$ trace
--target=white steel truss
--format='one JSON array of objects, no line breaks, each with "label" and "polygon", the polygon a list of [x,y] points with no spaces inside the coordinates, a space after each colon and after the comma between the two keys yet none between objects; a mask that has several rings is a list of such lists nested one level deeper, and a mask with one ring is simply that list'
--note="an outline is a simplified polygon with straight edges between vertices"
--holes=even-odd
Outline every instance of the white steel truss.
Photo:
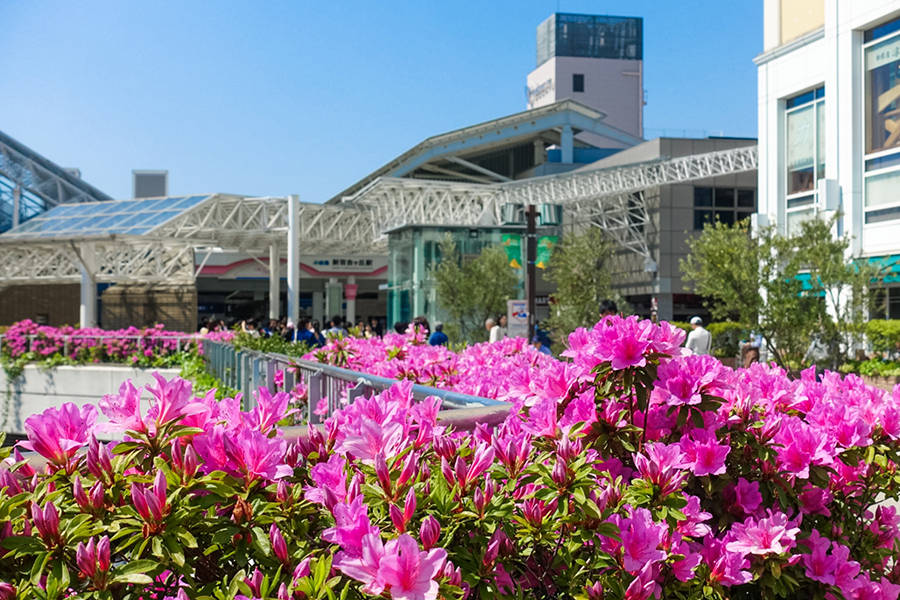
[{"label": "white steel truss", "polygon": [[[68,240],[66,244],[61,241],[27,241],[19,240],[14,244],[0,244],[0,282],[6,284],[76,283],[80,281],[83,265],[90,265],[90,277],[96,283],[194,283],[194,256],[192,244],[175,240],[159,240],[145,239],[135,236],[129,239],[113,238],[102,239]],[[85,251],[90,251],[91,257],[84,256]]]},{"label": "white steel truss", "polygon": [[[682,183],[757,169],[758,156],[754,146],[613,169],[585,171],[512,182],[485,184],[456,183],[396,178],[379,178],[342,204],[299,204],[295,243],[300,253],[314,254],[336,250],[346,254],[385,254],[388,231],[405,225],[485,227],[500,225],[503,204],[564,204],[566,225],[592,224],[608,232],[622,247],[650,259],[647,239],[650,220],[643,191],[663,185]],[[96,240],[96,282],[194,282],[194,248],[211,246],[257,253],[285,243],[289,234],[289,197],[248,198],[221,194],[215,195],[142,236],[113,236]],[[73,237],[26,240],[0,238],[0,284],[77,281],[82,263]]]},{"label": "white steel truss", "polygon": [[[284,243],[288,232],[288,197],[247,198],[238,196],[217,195],[151,232],[154,237],[207,240],[218,246],[243,251],[264,251],[273,243]],[[301,252],[318,252],[339,249],[352,253],[383,252],[382,248],[373,246],[372,223],[370,211],[351,206],[329,205],[302,203],[300,207],[300,229],[298,233]]]},{"label": "white steel truss", "polygon": [[590,223],[607,231],[621,246],[650,259],[647,239],[649,216],[643,191],[666,185],[684,183],[719,176],[755,170],[758,164],[757,146],[752,146],[625,167],[592,171],[576,171],[564,174],[506,183],[479,185],[390,178],[376,180],[348,201],[372,210],[376,238],[397,227],[416,224],[452,225],[473,227],[499,225],[501,207],[505,204],[535,205],[542,204],[561,204],[567,208],[566,219],[569,224]]}]

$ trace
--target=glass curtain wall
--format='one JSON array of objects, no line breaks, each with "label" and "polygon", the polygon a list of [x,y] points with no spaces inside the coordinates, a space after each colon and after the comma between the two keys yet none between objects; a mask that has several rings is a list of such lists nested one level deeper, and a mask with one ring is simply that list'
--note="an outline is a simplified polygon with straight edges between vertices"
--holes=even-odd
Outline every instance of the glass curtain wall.
[{"label": "glass curtain wall", "polygon": [[864,63],[866,120],[865,125],[866,142],[864,200],[865,224],[874,224],[900,219],[900,19],[865,32]]},{"label": "glass curtain wall", "polygon": [[815,214],[817,181],[825,177],[824,87],[820,87],[787,100],[785,113],[786,149],[786,227],[788,234],[796,232],[802,222],[812,218]]}]

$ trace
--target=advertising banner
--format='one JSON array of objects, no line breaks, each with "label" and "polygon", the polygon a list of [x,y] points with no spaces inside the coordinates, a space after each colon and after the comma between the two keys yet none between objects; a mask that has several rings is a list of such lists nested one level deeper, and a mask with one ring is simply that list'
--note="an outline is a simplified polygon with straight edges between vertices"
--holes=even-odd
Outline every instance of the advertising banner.
[{"label": "advertising banner", "polygon": [[521,260],[522,260],[521,234],[503,234],[502,239],[502,244],[507,254],[510,266],[518,269],[522,268]]},{"label": "advertising banner", "polygon": [[508,322],[508,333],[509,337],[520,337],[529,338],[528,324],[527,305],[526,300],[507,300],[508,312],[507,316]]},{"label": "advertising banner", "polygon": [[553,248],[557,245],[558,237],[556,236],[541,236],[538,241],[536,253],[536,262],[535,266],[542,269],[545,269],[549,263]]}]

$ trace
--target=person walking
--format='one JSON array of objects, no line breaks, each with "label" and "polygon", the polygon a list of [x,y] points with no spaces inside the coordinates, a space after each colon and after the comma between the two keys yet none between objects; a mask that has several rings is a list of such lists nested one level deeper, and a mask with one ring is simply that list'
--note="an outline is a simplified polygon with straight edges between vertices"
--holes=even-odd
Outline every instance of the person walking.
[{"label": "person walking", "polygon": [[688,335],[686,344],[686,348],[690,349],[696,355],[709,355],[711,346],[711,333],[703,327],[703,321],[699,316],[695,316],[690,321],[692,330]]},{"label": "person walking", "polygon": [[431,335],[428,341],[429,345],[434,346],[443,346],[447,344],[449,340],[447,335],[443,333],[443,323],[438,321],[434,325],[434,331]]},{"label": "person walking", "polygon": [[495,327],[492,327],[490,331],[489,340],[491,343],[496,342],[508,337],[507,317],[505,314],[498,316]]}]

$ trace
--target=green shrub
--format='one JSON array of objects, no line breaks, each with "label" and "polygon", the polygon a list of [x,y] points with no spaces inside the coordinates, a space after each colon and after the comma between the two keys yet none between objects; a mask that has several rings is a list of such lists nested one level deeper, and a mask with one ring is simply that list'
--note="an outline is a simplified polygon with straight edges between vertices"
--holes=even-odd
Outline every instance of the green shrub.
[{"label": "green shrub", "polygon": [[301,357],[310,352],[309,346],[302,342],[288,342],[279,336],[265,337],[254,337],[246,333],[240,332],[234,337],[233,344],[236,349],[247,349],[261,352],[281,354],[292,357]]},{"label": "green shrub", "polygon": [[900,347],[900,320],[872,320],[867,323],[866,328],[866,335],[873,347],[874,351],[879,353],[886,352],[896,352]]},{"label": "green shrub", "polygon": [[719,358],[730,357],[736,357],[740,352],[740,342],[749,338],[750,331],[744,326],[738,323],[728,321],[724,322],[710,323],[707,327],[712,337],[712,341],[711,346],[713,355]]},{"label": "green shrub", "polygon": [[889,361],[878,359],[864,361],[859,364],[859,371],[860,375],[869,376],[896,376],[900,375],[900,362],[894,361]]},{"label": "green shrub", "polygon": [[689,334],[692,329],[690,324],[686,322],[674,321],[669,321],[670,324],[683,330]]}]

